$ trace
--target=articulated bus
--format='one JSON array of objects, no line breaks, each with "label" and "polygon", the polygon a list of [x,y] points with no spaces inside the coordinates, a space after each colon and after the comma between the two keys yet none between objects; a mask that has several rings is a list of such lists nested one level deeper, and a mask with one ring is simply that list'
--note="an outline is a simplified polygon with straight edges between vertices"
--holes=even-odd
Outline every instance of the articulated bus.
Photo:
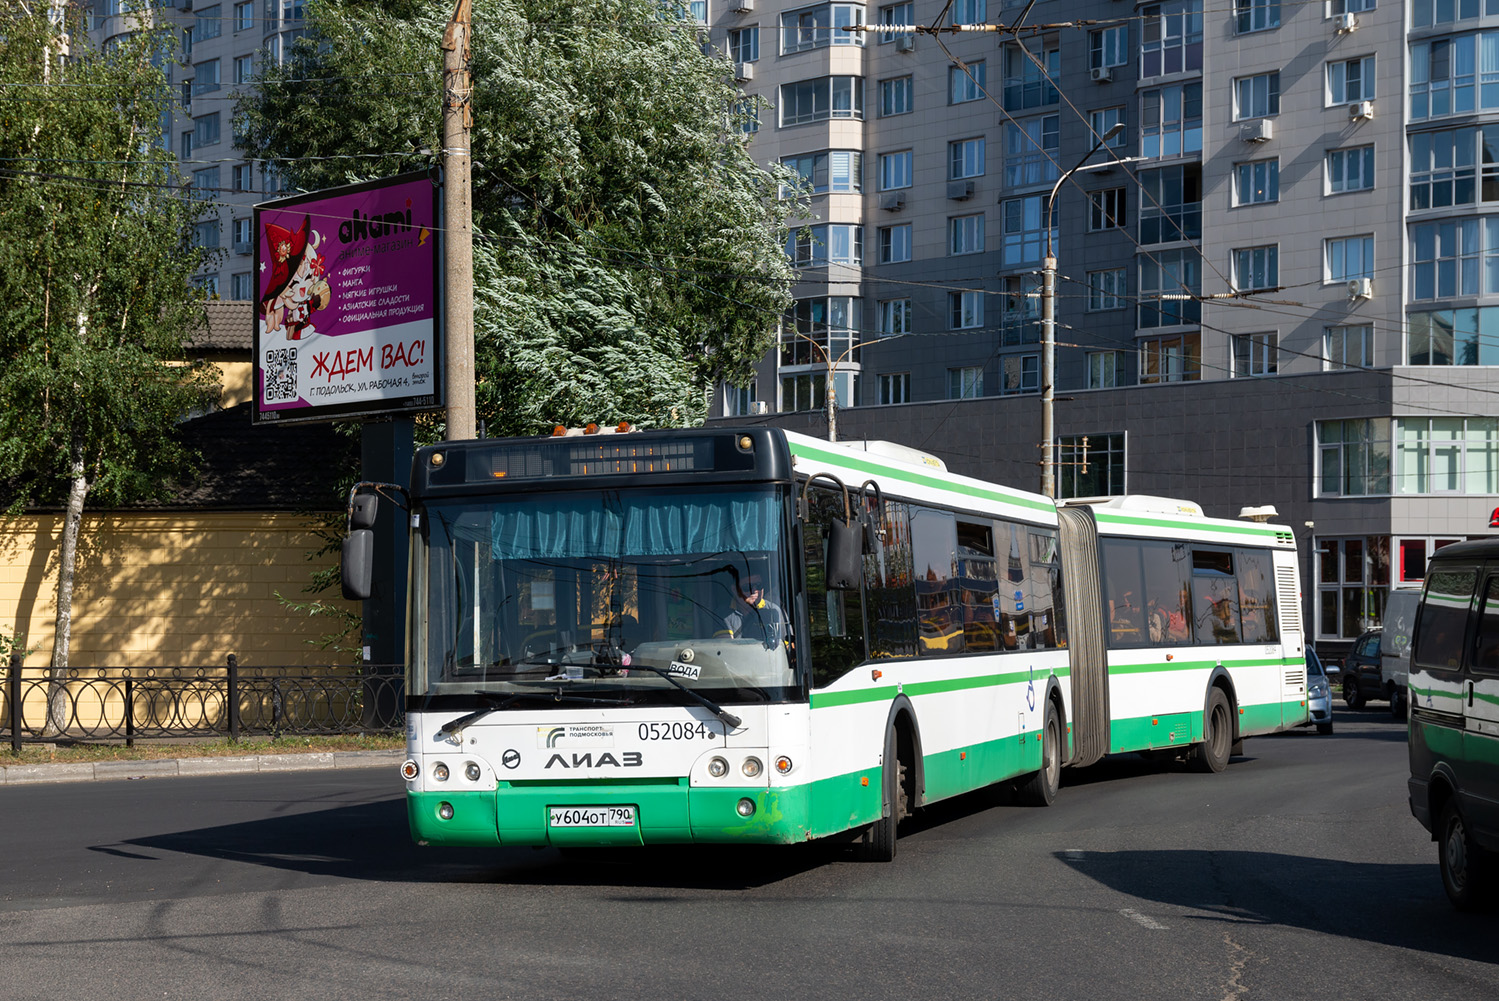
[{"label": "articulated bus", "polygon": [[[828,443],[770,427],[448,442],[417,451],[410,485],[406,792],[411,833],[420,844],[598,846],[696,842],[792,843],[844,835],[864,859],[892,859],[900,820],[922,805],[998,783],[1014,783],[1023,802],[1050,804],[1065,766],[1087,765],[1112,752],[1150,751],[1186,757],[1201,770],[1221,771],[1239,739],[1304,723],[1307,715],[1295,539],[1284,526],[1206,518],[1193,503],[1134,497],[1067,503],[949,473],[940,461],[888,443]],[[343,578],[349,598],[368,596],[375,484],[352,493]]]}]

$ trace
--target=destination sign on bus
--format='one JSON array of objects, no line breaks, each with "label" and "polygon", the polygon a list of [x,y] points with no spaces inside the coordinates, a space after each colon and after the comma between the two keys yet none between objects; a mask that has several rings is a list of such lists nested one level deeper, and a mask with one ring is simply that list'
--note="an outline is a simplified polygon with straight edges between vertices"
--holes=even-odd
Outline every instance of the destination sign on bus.
[{"label": "destination sign on bus", "polygon": [[644,435],[627,437],[543,439],[522,444],[510,444],[464,450],[464,462],[430,470],[431,484],[502,482],[567,477],[749,471],[755,468],[755,454],[735,447],[733,435],[667,439]]}]

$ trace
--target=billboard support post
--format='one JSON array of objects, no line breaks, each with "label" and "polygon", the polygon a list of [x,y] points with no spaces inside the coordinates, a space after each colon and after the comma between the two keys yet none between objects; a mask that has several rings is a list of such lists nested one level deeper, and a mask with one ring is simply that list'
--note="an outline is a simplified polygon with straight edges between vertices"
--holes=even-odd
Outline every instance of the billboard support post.
[{"label": "billboard support post", "polygon": [[443,208],[445,367],[447,410],[447,440],[470,439],[476,436],[476,410],[474,368],[473,279],[470,130],[472,125],[471,34],[471,0],[457,0],[453,15],[446,29],[442,44],[444,52],[443,166],[444,184]]}]

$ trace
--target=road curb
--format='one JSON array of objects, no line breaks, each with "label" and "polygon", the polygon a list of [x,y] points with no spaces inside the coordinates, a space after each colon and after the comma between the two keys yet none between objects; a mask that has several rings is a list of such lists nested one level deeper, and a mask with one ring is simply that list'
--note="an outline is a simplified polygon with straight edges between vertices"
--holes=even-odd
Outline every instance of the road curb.
[{"label": "road curb", "polygon": [[348,769],[352,768],[397,767],[404,758],[404,750],[384,751],[323,752],[302,754],[278,754],[170,759],[12,765],[0,766],[0,786],[72,782],[134,780],[153,778],[192,777],[245,774],[249,773]]}]

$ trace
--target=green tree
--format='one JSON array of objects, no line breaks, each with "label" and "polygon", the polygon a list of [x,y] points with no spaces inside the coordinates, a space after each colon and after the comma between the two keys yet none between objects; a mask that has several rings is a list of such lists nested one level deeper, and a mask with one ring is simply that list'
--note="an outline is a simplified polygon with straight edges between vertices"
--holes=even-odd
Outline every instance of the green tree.
[{"label": "green tree", "polygon": [[194,220],[204,207],[192,202],[162,137],[174,94],[160,69],[166,38],[144,32],[99,52],[89,48],[81,21],[49,21],[45,7],[35,13],[23,6],[0,13],[0,230],[0,475],[9,511],[61,503],[65,510],[57,582],[51,727],[59,723],[58,695],[68,662],[78,535],[85,503],[93,498],[111,506],[161,494],[192,467],[173,430],[189,412],[213,405],[216,378],[211,366],[186,363],[183,347],[190,330],[204,321],[200,295],[189,282],[206,257],[190,240]]},{"label": "green tree", "polygon": [[[559,423],[631,421],[645,425],[693,424],[704,416],[708,388],[718,379],[742,380],[770,347],[794,277],[782,249],[790,204],[778,197],[779,176],[758,167],[747,152],[740,101],[723,57],[704,53],[698,28],[656,0],[475,0],[473,60],[476,379],[479,414],[491,434],[533,434]],[[284,66],[266,68],[257,91],[239,103],[240,127],[252,155],[274,161],[298,188],[310,190],[423,168],[440,145],[442,93],[440,43],[452,0],[318,0],[307,7],[310,32]]]}]

